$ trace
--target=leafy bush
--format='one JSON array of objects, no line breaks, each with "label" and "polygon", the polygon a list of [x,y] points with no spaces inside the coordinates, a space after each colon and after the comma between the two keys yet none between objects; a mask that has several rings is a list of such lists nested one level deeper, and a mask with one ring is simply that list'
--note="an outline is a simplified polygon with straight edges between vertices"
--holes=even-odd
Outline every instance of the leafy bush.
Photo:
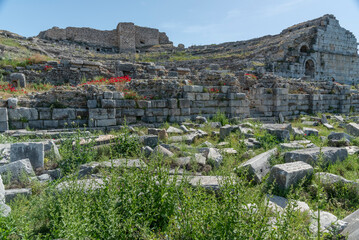
[{"label": "leafy bush", "polygon": [[225,114],[222,112],[219,111],[212,117],[212,121],[215,122],[219,122],[223,125],[221,126],[224,126],[229,123],[229,121]]}]

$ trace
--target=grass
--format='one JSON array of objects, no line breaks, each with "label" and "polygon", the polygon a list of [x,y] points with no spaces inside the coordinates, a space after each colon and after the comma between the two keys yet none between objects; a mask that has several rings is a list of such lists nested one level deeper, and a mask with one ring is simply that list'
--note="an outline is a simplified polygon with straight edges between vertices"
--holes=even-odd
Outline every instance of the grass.
[{"label": "grass", "polygon": [[[265,183],[257,184],[248,181],[244,175],[233,175],[233,169],[250,157],[242,157],[247,149],[240,140],[244,137],[238,132],[233,132],[224,141],[229,142],[228,146],[237,150],[239,155],[224,155],[223,165],[203,174],[223,176],[220,190],[216,192],[199,187],[189,185],[190,175],[172,175],[168,172],[173,159],[157,156],[146,158],[141,154],[139,141],[126,127],[119,131],[110,132],[118,137],[108,146],[96,149],[93,142],[80,145],[80,140],[93,138],[80,131],[75,136],[63,138],[60,148],[62,160],[49,159],[48,166],[54,166],[54,162],[61,167],[65,177],[57,182],[48,183],[40,186],[33,183],[29,183],[34,189],[32,198],[18,198],[10,204],[13,210],[8,218],[0,218],[0,238],[5,239],[187,239],[312,239],[316,235],[309,232],[309,218],[307,214],[294,211],[295,204],[290,204],[283,215],[270,211],[265,194],[279,194],[291,200],[300,200],[309,204],[313,211],[322,210],[332,212],[341,219],[359,207],[358,191],[348,186],[338,185],[328,189],[315,178],[310,178],[288,192],[277,192]],[[104,182],[101,188],[91,189],[77,182],[77,173],[79,165],[95,161],[106,161],[118,158],[140,158],[147,166],[140,169],[122,168],[101,169],[96,174],[101,175]],[[330,166],[325,169],[315,167],[315,172],[325,171],[341,175],[349,179],[358,179],[359,162],[357,157],[351,156],[344,161]],[[277,140],[261,129],[257,123],[252,123],[254,134],[263,146],[255,151],[259,153],[278,146]],[[198,146],[207,140],[215,145],[220,142],[219,138],[210,136],[197,140],[193,145],[177,144],[182,151],[195,153]],[[70,183],[68,188],[60,192],[55,188],[62,180]],[[0,135],[0,143],[16,141],[12,138]],[[284,162],[280,151],[272,160],[277,163]],[[202,129],[208,132],[210,128],[208,123]],[[228,121],[225,117],[219,114],[221,121]],[[168,128],[171,124],[165,123],[162,127]],[[136,128],[136,130],[145,132],[145,128]],[[179,152],[175,156],[182,156]]]}]

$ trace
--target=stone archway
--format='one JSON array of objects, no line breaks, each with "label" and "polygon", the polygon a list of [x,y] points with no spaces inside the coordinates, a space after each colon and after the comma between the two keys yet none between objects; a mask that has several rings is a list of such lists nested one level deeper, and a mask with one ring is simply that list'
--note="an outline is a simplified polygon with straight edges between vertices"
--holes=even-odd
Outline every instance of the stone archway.
[{"label": "stone archway", "polygon": [[310,59],[306,61],[304,67],[305,65],[305,76],[307,76],[313,78],[315,77],[315,64],[313,60]]}]

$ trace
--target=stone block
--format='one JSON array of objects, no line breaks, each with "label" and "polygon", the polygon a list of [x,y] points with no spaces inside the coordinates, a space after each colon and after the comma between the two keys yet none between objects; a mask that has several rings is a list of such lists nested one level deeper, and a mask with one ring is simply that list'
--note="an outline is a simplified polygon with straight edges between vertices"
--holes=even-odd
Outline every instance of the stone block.
[{"label": "stone block", "polygon": [[196,100],[196,93],[188,92],[184,92],[183,95],[184,98],[192,101]]},{"label": "stone block", "polygon": [[97,108],[95,109],[89,109],[89,119],[98,120],[106,119],[110,119],[115,118],[115,109],[107,109]]},{"label": "stone block", "polygon": [[21,73],[11,73],[10,76],[10,85],[11,83],[14,87],[19,88],[25,88],[26,86],[26,78],[25,74]]},{"label": "stone block", "polygon": [[151,103],[151,107],[154,108],[166,108],[167,106],[167,100],[152,100]]},{"label": "stone block", "polygon": [[44,127],[44,125],[43,120],[31,120],[33,121],[29,121],[28,124],[31,129],[43,129]]},{"label": "stone block", "polygon": [[44,120],[43,125],[45,129],[54,129],[58,128],[59,124],[59,121],[57,120]]},{"label": "stone block", "polygon": [[34,176],[35,174],[31,163],[29,159],[23,159],[1,166],[0,167],[0,174],[3,176],[9,174],[11,178],[12,181],[15,180],[19,181],[18,180],[22,179],[22,178],[24,174],[28,176]]},{"label": "stone block", "polygon": [[117,100],[122,99],[124,99],[124,93],[122,92],[114,92],[113,95],[113,99]]},{"label": "stone block", "polygon": [[8,109],[8,116],[10,121],[21,121],[38,120],[38,111],[34,108],[19,108],[15,109]]},{"label": "stone block", "polygon": [[311,128],[303,128],[303,131],[305,135],[310,136],[317,136],[319,135],[319,131],[315,129]]},{"label": "stone block", "polygon": [[104,100],[105,99],[113,99],[114,95],[114,93],[110,91],[107,91],[103,93]]},{"label": "stone block", "polygon": [[33,168],[35,169],[44,167],[44,143],[33,143],[29,142],[27,143],[17,143],[11,144],[10,151],[10,162],[14,162],[23,159],[29,159]]},{"label": "stone block", "polygon": [[103,99],[102,98],[101,103],[102,108],[114,108],[116,107],[116,103],[115,100],[107,99]]},{"label": "stone block", "polygon": [[39,120],[51,120],[52,118],[51,109],[49,108],[45,108],[41,109],[38,109],[39,116]]},{"label": "stone block", "polygon": [[9,203],[19,196],[21,196],[26,197],[31,196],[32,192],[31,188],[23,188],[21,189],[9,189],[5,191],[5,203]]},{"label": "stone block", "polygon": [[168,108],[173,109],[178,108],[178,104],[177,99],[169,99],[168,98],[167,103]]},{"label": "stone block", "polygon": [[143,109],[150,108],[151,108],[151,101],[142,100],[138,100],[137,103],[138,107]]},{"label": "stone block", "polygon": [[8,113],[7,108],[0,108],[0,122],[7,122],[8,120]]},{"label": "stone block", "polygon": [[181,108],[181,115],[186,116],[190,115],[191,113],[191,108]]},{"label": "stone block", "polygon": [[312,166],[316,165],[319,159],[319,156],[322,156],[324,164],[332,164],[336,162],[337,161],[342,161],[346,159],[348,155],[348,151],[344,148],[324,147],[322,148],[316,147],[314,148],[313,148],[298,150],[287,152],[284,155],[285,162],[289,162],[302,161],[309,164],[314,165]]},{"label": "stone block", "polygon": [[346,125],[346,130],[348,133],[349,134],[353,136],[358,137],[359,135],[359,124],[355,123],[350,123]]},{"label": "stone block", "polygon": [[196,96],[196,100],[201,101],[206,101],[210,99],[210,97],[209,93],[197,93]]},{"label": "stone block", "polygon": [[69,108],[63,108],[65,109],[58,108],[54,108],[52,114],[52,119],[55,120],[72,120],[76,119],[76,114],[75,109]]},{"label": "stone block", "polygon": [[136,106],[136,101],[134,100],[118,100],[114,101],[116,102],[116,107],[119,108],[135,108]]},{"label": "stone block", "polygon": [[240,167],[248,171],[247,175],[250,180],[254,180],[257,183],[261,183],[262,179],[269,173],[271,167],[270,164],[270,160],[273,155],[276,154],[277,150],[276,148],[258,155],[249,160],[244,163],[241,164]]},{"label": "stone block", "polygon": [[190,100],[186,99],[179,99],[179,107],[182,108],[190,108]]},{"label": "stone block", "polygon": [[280,189],[283,190],[287,190],[292,186],[294,186],[298,184],[302,179],[306,177],[310,177],[313,173],[313,167],[305,162],[298,161],[296,162],[281,164],[279,164],[272,167],[268,181],[270,184],[273,183]]},{"label": "stone block", "polygon": [[4,121],[0,121],[0,132],[4,132],[8,130],[9,130],[9,128],[8,121],[2,122]]},{"label": "stone block", "polygon": [[95,126],[98,127],[116,126],[116,122],[117,123],[115,118],[111,119],[105,119],[95,120]]},{"label": "stone block", "polygon": [[87,107],[92,109],[93,108],[97,108],[97,100],[88,100],[87,103]]},{"label": "stone block", "polygon": [[158,136],[156,135],[144,135],[146,136],[141,136],[140,138],[140,142],[143,143],[144,146],[148,146],[152,148],[153,150],[158,144]]},{"label": "stone block", "polygon": [[0,176],[0,203],[3,203],[4,205],[5,201],[5,187],[3,183],[1,175]]}]

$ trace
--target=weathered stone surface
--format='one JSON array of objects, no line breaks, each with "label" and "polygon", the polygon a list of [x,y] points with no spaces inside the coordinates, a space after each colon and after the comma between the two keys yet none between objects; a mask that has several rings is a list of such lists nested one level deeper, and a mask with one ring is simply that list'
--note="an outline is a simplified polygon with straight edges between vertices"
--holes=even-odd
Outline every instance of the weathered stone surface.
[{"label": "weathered stone surface", "polygon": [[333,147],[336,147],[349,146],[351,141],[352,141],[353,137],[345,133],[337,133],[333,132],[328,135],[328,144]]},{"label": "weathered stone surface", "polygon": [[[329,232],[329,230],[333,231],[333,230],[338,233],[341,233],[348,225],[348,223],[344,221],[338,220],[338,218],[334,215],[328,212],[322,211],[319,212],[320,230],[323,232]],[[312,218],[310,228],[310,230],[314,233],[318,231],[318,212],[316,211],[312,213]]]},{"label": "weathered stone surface", "polygon": [[104,187],[104,181],[101,179],[83,179],[85,180],[69,181],[62,182],[56,186],[56,188],[58,192],[62,192],[67,190],[71,191],[77,191],[80,189],[84,191],[85,192],[96,190]]},{"label": "weathered stone surface", "polygon": [[11,189],[5,190],[5,203],[9,203],[17,197],[20,196],[28,197],[29,196],[33,193],[32,192],[31,188],[24,188],[20,189]]},{"label": "weathered stone surface", "polygon": [[273,166],[270,172],[270,177],[269,175],[268,181],[270,184],[274,183],[278,188],[283,190],[287,190],[292,186],[294,186],[298,184],[303,178],[308,177],[313,173],[313,167],[310,165],[304,162],[299,161],[299,162],[280,164]]},{"label": "weathered stone surface", "polygon": [[196,118],[196,122],[200,123],[198,124],[203,124],[208,122],[206,118],[202,116],[197,116]]},{"label": "weathered stone surface", "polygon": [[5,203],[5,189],[2,179],[1,174],[0,176],[0,203]]},{"label": "weathered stone surface", "polygon": [[355,123],[350,123],[346,125],[346,130],[348,133],[349,134],[353,136],[358,137],[359,135],[359,124]]},{"label": "weathered stone surface", "polygon": [[348,226],[343,230],[342,235],[346,236],[346,235],[348,236],[348,240],[355,240],[359,239],[359,210],[356,210],[356,211],[352,213],[343,219],[343,221],[348,223]]},{"label": "weathered stone surface", "polygon": [[225,148],[221,150],[224,154],[233,155],[235,155],[239,153],[233,148]]},{"label": "weathered stone surface", "polygon": [[317,136],[319,135],[319,131],[315,129],[311,128],[303,128],[303,131],[305,135],[309,136],[314,135],[312,136]]},{"label": "weathered stone surface", "polygon": [[304,136],[304,133],[301,129],[297,128],[293,128],[293,133],[294,137],[299,136]]},{"label": "weathered stone surface", "polygon": [[296,200],[291,200],[291,202],[289,202],[286,198],[278,196],[273,195],[269,195],[267,194],[266,198],[268,201],[268,206],[273,212],[277,212],[283,213],[285,210],[289,205],[293,206],[293,210],[303,212],[308,212],[309,214],[310,208],[305,202],[304,202]]},{"label": "weathered stone surface", "polygon": [[1,166],[0,167],[0,173],[1,175],[5,175],[10,174],[12,180],[20,180],[24,175],[28,176],[32,176],[35,175],[31,163],[29,159],[23,159]]},{"label": "weathered stone surface", "polygon": [[21,73],[11,73],[10,76],[10,81],[13,86],[19,88],[25,88],[26,86],[26,78],[25,74]]},{"label": "weathered stone surface", "polygon": [[220,189],[221,185],[221,181],[223,181],[223,177],[219,176],[195,176],[191,178],[190,178],[189,182],[192,186],[197,187],[203,187],[210,190],[216,190]]},{"label": "weathered stone surface", "polygon": [[334,174],[324,172],[320,172],[315,174],[315,176],[319,178],[321,183],[325,186],[329,186],[330,187],[335,184],[340,183],[345,184],[349,184],[356,187],[359,187],[359,183],[357,182],[348,180],[340,176]]},{"label": "weathered stone surface", "polygon": [[170,126],[167,130],[167,133],[172,134],[183,134],[183,131],[180,129]]},{"label": "weathered stone surface", "polygon": [[245,168],[248,172],[248,176],[255,181],[255,182],[260,183],[262,180],[270,170],[270,160],[273,155],[277,152],[276,148],[256,156],[251,159],[240,165],[240,168]]},{"label": "weathered stone surface", "polygon": [[143,147],[142,146],[142,151],[145,157],[148,157],[152,154],[153,150],[151,147],[147,146]]},{"label": "weathered stone surface", "polygon": [[327,118],[325,114],[323,114],[321,118],[321,122],[324,126],[324,124],[328,124],[328,122]]},{"label": "weathered stone surface", "polygon": [[328,123],[323,123],[323,124],[326,128],[330,130],[335,129],[333,126]]},{"label": "weathered stone surface", "polygon": [[175,155],[170,151],[160,145],[159,145],[156,147],[155,148],[152,154],[157,154],[162,155],[166,157],[171,157]]},{"label": "weathered stone surface", "polygon": [[287,150],[290,149],[303,149],[304,147],[304,146],[298,143],[292,142],[290,143],[282,143],[279,145],[281,149]]},{"label": "weathered stone surface", "polygon": [[214,148],[209,148],[207,157],[207,161],[210,162],[212,162],[217,168],[220,164],[221,166],[222,160],[223,162],[223,157],[220,153],[218,149]]},{"label": "weathered stone surface", "polygon": [[347,149],[343,148],[324,147],[322,148],[316,147],[314,148],[298,150],[287,152],[284,154],[284,158],[286,162],[289,162],[302,161],[307,163],[313,165],[317,164],[317,162],[321,153],[322,153],[323,158],[323,162],[327,164],[330,163],[334,163],[337,161],[342,161],[346,159],[348,155]]},{"label": "weathered stone surface", "polygon": [[141,136],[140,138],[140,142],[143,143],[144,146],[148,146],[152,148],[155,148],[157,146],[158,142],[158,136],[156,135],[144,135],[146,136]]},{"label": "weathered stone surface", "polygon": [[13,109],[17,108],[18,103],[18,99],[16,98],[10,98],[7,100],[7,104],[8,108]]},{"label": "weathered stone surface", "polygon": [[289,141],[290,139],[290,132],[292,129],[291,124],[263,124],[262,129],[266,130],[269,133],[275,136],[280,141]]},{"label": "weathered stone surface", "polygon": [[31,163],[33,168],[35,169],[44,167],[44,144],[42,143],[33,143],[29,142],[31,143],[15,143],[11,145],[10,152],[10,161],[12,162],[23,159],[29,159]]},{"label": "weathered stone surface", "polygon": [[348,146],[344,148],[347,149],[349,155],[353,155],[359,153],[359,147],[355,146]]}]

